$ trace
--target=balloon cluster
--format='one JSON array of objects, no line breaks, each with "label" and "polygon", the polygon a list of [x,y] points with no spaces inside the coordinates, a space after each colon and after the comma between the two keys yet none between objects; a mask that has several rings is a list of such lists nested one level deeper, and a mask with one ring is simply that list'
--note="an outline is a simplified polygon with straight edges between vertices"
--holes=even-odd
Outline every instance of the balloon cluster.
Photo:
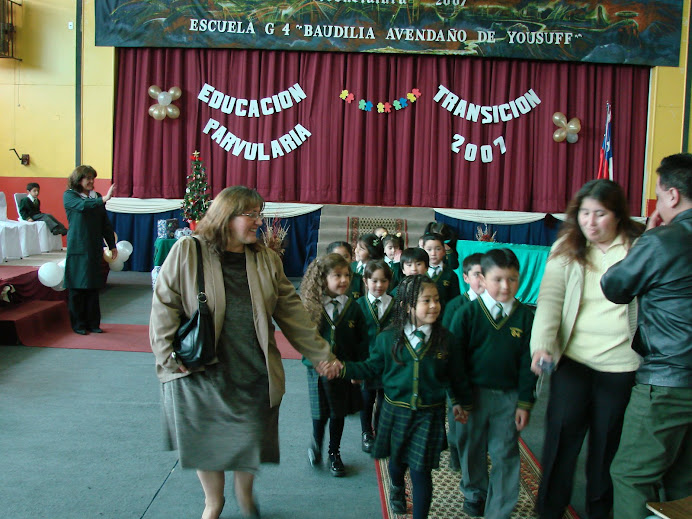
[{"label": "balloon cluster", "polygon": [[123,240],[116,244],[117,254],[117,258],[113,259],[111,250],[106,247],[104,249],[103,258],[109,265],[110,270],[117,271],[122,271],[124,267],[124,263],[128,260],[133,250],[132,244],[128,241]]},{"label": "balloon cluster", "polygon": [[65,270],[65,260],[63,260],[58,263],[49,262],[42,265],[41,266],[38,271],[38,280],[45,286],[52,288],[57,291],[63,291],[65,288],[63,283]]},{"label": "balloon cluster", "polygon": [[156,104],[150,106],[148,112],[150,116],[157,120],[162,120],[167,116],[172,119],[178,118],[180,114],[179,108],[171,103],[181,97],[182,92],[180,88],[176,86],[172,87],[167,91],[162,91],[160,87],[156,85],[153,85],[148,88],[148,93],[150,97],[157,100]]},{"label": "balloon cluster", "polygon": [[581,123],[579,119],[575,117],[567,121],[566,115],[561,112],[555,112],[552,117],[553,122],[559,128],[553,132],[553,140],[556,142],[561,142],[565,140],[569,143],[576,143],[578,140],[578,134],[581,129]]}]

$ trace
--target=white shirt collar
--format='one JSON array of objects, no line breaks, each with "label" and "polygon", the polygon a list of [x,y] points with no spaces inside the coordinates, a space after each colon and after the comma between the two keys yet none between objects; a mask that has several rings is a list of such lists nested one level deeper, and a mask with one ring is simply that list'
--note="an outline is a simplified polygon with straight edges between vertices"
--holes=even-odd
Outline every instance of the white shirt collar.
[{"label": "white shirt collar", "polygon": [[83,198],[97,198],[97,195],[95,190],[91,190],[88,194],[86,194],[83,192],[79,192],[79,195]]},{"label": "white shirt collar", "polygon": [[497,319],[497,311],[496,304],[500,304],[504,315],[509,315],[511,312],[514,305],[515,300],[513,298],[511,301],[503,303],[495,300],[490,296],[488,294],[486,290],[479,296],[485,305],[491,313],[492,317]]},{"label": "white shirt collar", "polygon": [[404,327],[404,332],[407,339],[414,349],[416,349],[420,341],[420,338],[414,335],[415,330],[419,330],[425,334],[425,338],[424,342],[428,343],[432,330],[432,325],[430,324],[423,325],[417,329],[410,323],[406,323]]},{"label": "white shirt collar", "polygon": [[[379,298],[381,302],[378,306],[378,317],[382,317],[385,311],[389,306],[390,302],[392,299],[391,295],[385,293]],[[368,292],[367,296],[369,301],[371,305],[376,298],[372,294]]]},{"label": "white shirt collar", "polygon": [[436,266],[429,266],[428,273],[429,277],[435,276],[438,271],[441,272],[443,271],[443,264],[440,264]]},{"label": "white shirt collar", "polygon": [[35,200],[35,199],[31,194],[27,194],[27,196],[33,203]]},{"label": "white shirt collar", "polygon": [[473,301],[479,297],[478,295],[473,289],[469,288],[467,292],[470,301]]}]

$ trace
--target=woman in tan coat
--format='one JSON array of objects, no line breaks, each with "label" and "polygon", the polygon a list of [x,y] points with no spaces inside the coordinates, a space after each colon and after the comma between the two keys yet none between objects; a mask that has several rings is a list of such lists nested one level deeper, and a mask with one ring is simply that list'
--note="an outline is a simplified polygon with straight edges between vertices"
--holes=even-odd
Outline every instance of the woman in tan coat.
[{"label": "woman in tan coat", "polygon": [[[280,353],[275,344],[273,318],[293,346],[316,365],[323,360],[334,361],[329,346],[320,336],[308,316],[293,286],[285,276],[280,258],[275,252],[257,243],[256,231],[261,224],[264,201],[257,192],[242,186],[224,188],[199,224],[196,237],[185,237],[176,242],[163,264],[154,289],[150,329],[150,340],[156,359],[157,374],[162,383],[162,396],[167,446],[178,450],[182,467],[196,469],[205,494],[204,519],[218,518],[224,506],[225,471],[234,471],[235,494],[244,518],[260,518],[259,511],[252,492],[254,479],[261,463],[279,463],[278,426],[278,410],[284,391],[285,378]],[[190,317],[197,308],[197,254],[194,239],[201,241],[206,295],[214,320],[216,340],[216,358],[205,367],[189,370],[174,355],[172,340],[182,320]]]},{"label": "woman in tan coat", "polygon": [[556,367],[551,377],[542,463],[543,473],[536,506],[540,519],[560,519],[569,503],[577,459],[588,430],[586,510],[588,519],[608,519],[613,503],[613,489],[609,469],[617,448],[639,358],[631,347],[636,329],[637,302],[618,306],[605,299],[600,286],[600,278],[610,266],[624,258],[632,243],[643,231],[643,226],[630,219],[625,194],[619,185],[608,179],[588,181],[567,206],[566,220],[549,257],[541,284],[531,336],[532,368],[538,375],[542,372],[541,361],[555,363]]}]

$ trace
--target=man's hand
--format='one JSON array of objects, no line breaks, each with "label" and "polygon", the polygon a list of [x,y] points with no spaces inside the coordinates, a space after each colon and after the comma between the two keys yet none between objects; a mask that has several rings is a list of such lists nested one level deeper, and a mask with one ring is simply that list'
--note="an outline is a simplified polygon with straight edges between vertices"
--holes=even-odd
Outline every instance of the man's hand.
[{"label": "man's hand", "polygon": [[337,378],[340,374],[343,368],[343,364],[337,359],[330,362],[322,361],[315,368],[319,374],[326,377],[330,380]]},{"label": "man's hand", "polygon": [[647,222],[646,230],[650,230],[657,227],[665,224],[657,208],[650,216]]}]

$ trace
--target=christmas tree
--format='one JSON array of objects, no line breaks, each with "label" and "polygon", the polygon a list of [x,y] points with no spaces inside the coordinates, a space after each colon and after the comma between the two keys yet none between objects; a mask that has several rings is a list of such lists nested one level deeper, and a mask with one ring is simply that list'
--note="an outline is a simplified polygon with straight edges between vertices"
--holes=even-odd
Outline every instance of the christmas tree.
[{"label": "christmas tree", "polygon": [[187,184],[183,202],[183,215],[186,220],[195,222],[200,220],[206,212],[210,204],[208,191],[209,187],[207,181],[206,172],[198,151],[195,151],[191,157],[191,164],[192,170],[187,176]]}]

